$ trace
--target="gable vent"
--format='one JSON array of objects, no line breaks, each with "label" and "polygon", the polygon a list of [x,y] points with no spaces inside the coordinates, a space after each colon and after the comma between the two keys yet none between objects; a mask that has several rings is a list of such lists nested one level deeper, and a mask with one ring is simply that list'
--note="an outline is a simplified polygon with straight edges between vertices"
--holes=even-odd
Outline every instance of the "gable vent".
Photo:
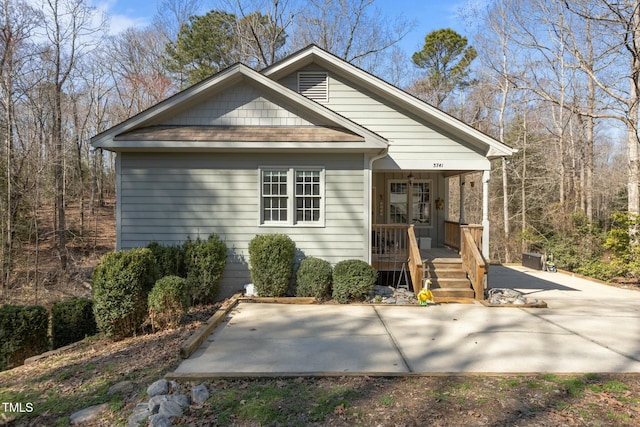
[{"label": "gable vent", "polygon": [[300,72],[298,75],[298,92],[307,97],[316,101],[323,102],[328,102],[328,76],[326,72]]}]

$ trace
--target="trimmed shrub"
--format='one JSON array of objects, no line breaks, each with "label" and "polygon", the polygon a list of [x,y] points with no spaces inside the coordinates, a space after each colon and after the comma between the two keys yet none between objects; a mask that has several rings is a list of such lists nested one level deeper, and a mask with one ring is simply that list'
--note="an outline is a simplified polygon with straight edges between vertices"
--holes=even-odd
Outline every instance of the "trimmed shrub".
[{"label": "trimmed shrub", "polygon": [[296,247],[294,242],[286,235],[282,234],[267,234],[265,235],[257,235],[251,241],[248,248],[250,259],[251,278],[259,296],[264,297],[279,297],[286,296],[292,274]]},{"label": "trimmed shrub", "polygon": [[139,248],[106,254],[93,272],[93,294],[95,319],[99,330],[108,337],[118,339],[134,335],[147,316],[147,301],[148,295],[158,277],[156,262],[150,250],[146,248]]},{"label": "trimmed shrub", "polygon": [[82,340],[87,336],[91,336],[97,333],[97,327],[93,311],[93,302],[87,298],[76,297],[69,300],[54,304],[52,308],[52,316],[51,320],[52,326],[52,344],[54,349]]},{"label": "trimmed shrub", "polygon": [[313,257],[309,257],[302,260],[296,274],[296,295],[300,297],[314,297],[320,299],[330,295],[331,294],[332,272],[331,264],[327,261]]},{"label": "trimmed shrub", "polygon": [[0,308],[0,371],[12,368],[20,365],[28,358],[43,353],[49,349],[48,329],[49,323],[49,316],[47,310],[40,306],[7,306]]},{"label": "trimmed shrub", "polygon": [[151,251],[155,258],[159,273],[159,277],[172,276],[186,277],[184,261],[184,256],[183,247],[175,245],[167,246],[162,245],[154,241],[147,246]]},{"label": "trimmed shrub", "polygon": [[216,234],[212,234],[205,242],[199,238],[195,241],[188,240],[183,246],[185,260],[186,278],[192,294],[191,295],[193,302],[206,303],[213,301],[217,296],[219,292],[219,283],[226,264],[226,245]]},{"label": "trimmed shrub", "polygon": [[167,276],[158,280],[149,294],[148,299],[149,315],[154,328],[162,329],[168,327],[176,327],[179,323],[181,319],[187,312],[190,305],[190,289],[186,279],[176,276]]},{"label": "trimmed shrub", "polygon": [[361,299],[365,297],[372,291],[377,280],[378,273],[374,268],[364,261],[360,260],[345,260],[337,263],[334,268],[333,273],[333,298],[340,303],[347,303],[352,300]]}]

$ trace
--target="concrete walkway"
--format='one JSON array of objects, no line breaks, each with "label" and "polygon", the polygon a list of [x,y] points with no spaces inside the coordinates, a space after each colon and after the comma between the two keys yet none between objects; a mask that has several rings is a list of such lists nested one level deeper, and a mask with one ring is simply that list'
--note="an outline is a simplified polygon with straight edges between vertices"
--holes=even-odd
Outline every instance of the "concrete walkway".
[{"label": "concrete walkway", "polygon": [[564,274],[535,271],[522,267],[491,266],[490,286],[514,288],[548,303],[548,309],[488,307],[479,304],[443,304],[436,306],[331,305],[239,304],[230,314],[228,321],[219,327],[189,359],[183,361],[171,377],[183,378],[246,375],[343,375],[347,374],[398,375],[409,373],[523,373],[544,372],[567,373],[594,372],[640,372],[640,292],[615,288]]}]

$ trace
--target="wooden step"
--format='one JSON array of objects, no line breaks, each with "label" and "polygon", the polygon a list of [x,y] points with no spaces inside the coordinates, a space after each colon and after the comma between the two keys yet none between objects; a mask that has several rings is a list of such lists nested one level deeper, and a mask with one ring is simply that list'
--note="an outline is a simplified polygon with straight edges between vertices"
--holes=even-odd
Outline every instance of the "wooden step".
[{"label": "wooden step", "polygon": [[432,281],[431,287],[432,289],[439,288],[453,288],[458,289],[471,288],[471,282],[466,278],[463,279],[459,278],[439,278],[437,279],[431,278],[431,283]]},{"label": "wooden step", "polygon": [[474,299],[474,291],[469,287],[465,288],[439,288],[431,289],[435,301],[438,302],[443,299],[450,298],[465,298]]},{"label": "wooden step", "polygon": [[446,269],[431,269],[427,271],[427,277],[429,277],[433,280],[442,279],[466,279],[467,277],[466,273],[461,269],[455,269],[450,268]]}]

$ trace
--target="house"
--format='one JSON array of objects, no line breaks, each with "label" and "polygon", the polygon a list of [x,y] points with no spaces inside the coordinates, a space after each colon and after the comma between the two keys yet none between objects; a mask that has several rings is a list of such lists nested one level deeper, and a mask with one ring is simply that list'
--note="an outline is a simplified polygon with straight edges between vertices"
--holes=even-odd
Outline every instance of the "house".
[{"label": "house", "polygon": [[[364,259],[380,269],[397,269],[409,260],[416,292],[422,287],[424,249],[452,246],[463,252],[464,235],[475,235],[475,246],[467,250],[487,257],[489,245],[488,184],[491,159],[512,155],[514,150],[403,91],[325,51],[312,45],[259,72],[241,64],[234,65],[91,138],[92,146],[116,152],[117,224],[117,250],[145,246],[152,241],[170,245],[216,233],[228,244],[228,259],[221,285],[223,298],[250,282],[247,244],[258,233],[287,233],[296,243],[300,256],[317,256],[333,263],[350,258]],[[459,223],[446,221],[449,177],[481,170],[484,199],[482,227],[461,228]]]}]

